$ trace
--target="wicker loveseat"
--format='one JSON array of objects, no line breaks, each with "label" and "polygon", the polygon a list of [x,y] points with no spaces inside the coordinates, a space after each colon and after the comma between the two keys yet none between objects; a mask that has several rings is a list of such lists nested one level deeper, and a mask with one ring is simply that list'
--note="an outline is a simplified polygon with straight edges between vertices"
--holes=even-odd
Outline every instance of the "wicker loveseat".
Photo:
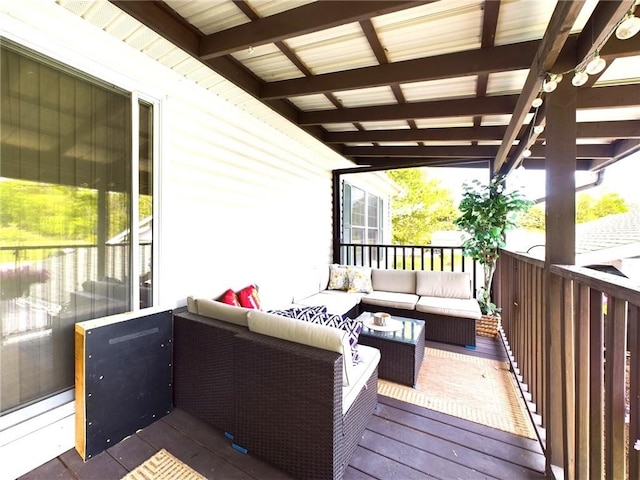
[{"label": "wicker loveseat", "polygon": [[[476,320],[481,319],[481,311],[478,303],[473,297],[470,274],[465,272],[421,271],[385,269],[332,265],[324,272],[327,278],[321,279],[322,290],[318,293],[297,301],[303,305],[347,305],[352,302],[357,313],[383,311],[394,315],[425,320],[425,340],[476,347]],[[371,281],[366,287],[343,290],[342,283],[332,281],[335,272],[341,270],[358,270]]]},{"label": "wicker loveseat", "polygon": [[242,308],[223,305],[218,302],[190,299],[190,311],[178,310],[174,313],[174,402],[176,406],[196,416],[228,434],[236,448],[253,453],[298,478],[307,479],[337,479],[342,477],[377,402],[377,367],[380,357],[379,350],[361,345],[358,352],[362,360],[357,366],[352,363],[350,347],[332,327],[315,325],[262,312],[248,312]]}]

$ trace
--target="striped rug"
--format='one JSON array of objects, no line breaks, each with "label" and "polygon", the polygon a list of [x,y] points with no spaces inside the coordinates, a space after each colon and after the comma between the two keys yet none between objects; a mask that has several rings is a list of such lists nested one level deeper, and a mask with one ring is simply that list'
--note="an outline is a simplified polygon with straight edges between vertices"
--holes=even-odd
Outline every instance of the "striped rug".
[{"label": "striped rug", "polygon": [[378,393],[403,401],[529,438],[536,438],[535,431],[527,412],[526,407],[508,363],[426,347],[424,360],[419,374],[417,387],[413,388],[380,379],[378,383]]},{"label": "striped rug", "polygon": [[163,449],[123,477],[122,480],[206,480],[206,478],[198,473]]}]

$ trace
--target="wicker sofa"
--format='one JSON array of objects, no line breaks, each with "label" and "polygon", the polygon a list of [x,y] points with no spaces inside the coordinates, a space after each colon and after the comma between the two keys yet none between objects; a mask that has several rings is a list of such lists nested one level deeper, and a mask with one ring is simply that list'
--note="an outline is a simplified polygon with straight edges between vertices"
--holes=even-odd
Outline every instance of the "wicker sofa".
[{"label": "wicker sofa", "polygon": [[300,479],[337,479],[342,477],[377,402],[377,367],[380,357],[379,350],[359,345],[360,364],[353,364],[348,343],[339,329],[286,318],[264,312],[229,306],[211,300],[190,298],[187,309],[176,310],[174,314],[174,402],[176,406],[196,416],[228,434],[236,448],[253,453]]},{"label": "wicker sofa", "polygon": [[462,345],[472,348],[476,346],[476,320],[481,319],[481,310],[472,293],[470,274],[462,272],[421,271],[390,270],[372,269],[372,291],[361,298],[359,311],[384,311],[396,315],[425,320],[425,340]]},{"label": "wicker sofa", "polygon": [[[481,319],[481,310],[472,293],[471,274],[464,272],[422,271],[382,269],[363,267],[350,267],[339,265],[331,265],[326,271],[326,277],[319,280],[324,289],[317,293],[297,301],[300,305],[329,305],[334,312],[356,315],[366,311],[372,312],[383,311],[400,316],[425,320],[425,340],[476,347],[476,320]],[[359,270],[370,279],[370,285],[355,292],[339,288],[332,289],[332,271],[354,269]]]}]

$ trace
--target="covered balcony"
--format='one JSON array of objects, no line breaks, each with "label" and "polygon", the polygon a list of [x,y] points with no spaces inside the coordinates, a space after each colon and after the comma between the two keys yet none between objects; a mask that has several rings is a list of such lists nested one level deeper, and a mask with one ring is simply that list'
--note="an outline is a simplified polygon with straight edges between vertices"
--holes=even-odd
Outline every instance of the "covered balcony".
[{"label": "covered balcony", "polygon": [[[256,282],[272,292],[293,290],[301,272],[335,263],[390,269],[467,271],[477,278],[477,266],[448,245],[390,245],[390,197],[399,190],[383,172],[406,167],[461,167],[510,176],[519,168],[546,172],[545,255],[541,258],[503,250],[492,290],[503,310],[501,337],[492,341],[479,338],[477,350],[434,343],[430,347],[508,360],[530,407],[538,439],[524,439],[382,396],[343,478],[581,478],[634,479],[640,477],[640,338],[639,334],[640,288],[631,281],[576,266],[575,211],[576,171],[600,173],[640,152],[640,35],[633,35],[640,11],[637,1],[438,1],[272,2],[219,0],[190,2],[27,0],[0,6],[2,45],[2,180],[36,184],[31,199],[43,192],[72,192],[80,206],[70,218],[96,221],[79,242],[71,241],[83,225],[49,216],[46,202],[28,210],[15,210],[11,195],[2,199],[0,226],[21,233],[0,246],[4,271],[36,273],[36,281],[11,293],[3,277],[2,338],[1,464],[18,464],[21,451],[31,459],[25,478],[119,478],[162,447],[203,475],[239,478],[290,478],[259,458],[232,450],[222,433],[179,409],[85,463],[73,449],[73,325],[117,312],[143,312],[146,307],[184,309],[188,295],[214,296],[228,288]],[[357,190],[372,202],[359,224],[348,208]],[[42,232],[54,224],[70,240],[46,244]],[[22,235],[30,218],[37,218],[38,235]]]}]

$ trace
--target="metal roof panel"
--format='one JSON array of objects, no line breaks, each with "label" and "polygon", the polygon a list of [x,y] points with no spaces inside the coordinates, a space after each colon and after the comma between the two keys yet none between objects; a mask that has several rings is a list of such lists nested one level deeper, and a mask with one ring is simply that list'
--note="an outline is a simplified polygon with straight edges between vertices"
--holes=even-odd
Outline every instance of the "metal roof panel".
[{"label": "metal roof panel", "polygon": [[379,64],[358,22],[343,25],[289,39],[284,41],[315,75],[369,66]]},{"label": "metal roof panel", "polygon": [[477,76],[472,76],[460,77],[422,82],[416,82],[408,84],[402,84],[401,88],[407,102],[417,102],[421,101],[471,97],[475,96],[476,92],[476,84]]},{"label": "metal roof panel", "polygon": [[181,0],[165,0],[165,3],[169,6],[188,22],[195,26],[198,30],[207,35],[250,22],[244,13],[230,0],[201,0],[190,2],[185,2]]},{"label": "metal roof panel", "polygon": [[373,18],[372,22],[376,30],[390,62],[394,62],[476,48],[480,48],[480,39],[482,20],[481,11],[484,1],[451,0],[444,2],[436,2]]},{"label": "metal roof panel", "polygon": [[391,104],[398,103],[390,87],[386,86],[337,92],[334,92],[335,97],[339,100],[344,107],[350,108],[362,106],[379,105]]},{"label": "metal roof panel", "polygon": [[301,110],[306,112],[307,111],[311,111],[326,110],[336,108],[330,100],[323,94],[316,94],[312,95],[308,95],[304,96],[294,97],[289,100],[291,102]]}]

